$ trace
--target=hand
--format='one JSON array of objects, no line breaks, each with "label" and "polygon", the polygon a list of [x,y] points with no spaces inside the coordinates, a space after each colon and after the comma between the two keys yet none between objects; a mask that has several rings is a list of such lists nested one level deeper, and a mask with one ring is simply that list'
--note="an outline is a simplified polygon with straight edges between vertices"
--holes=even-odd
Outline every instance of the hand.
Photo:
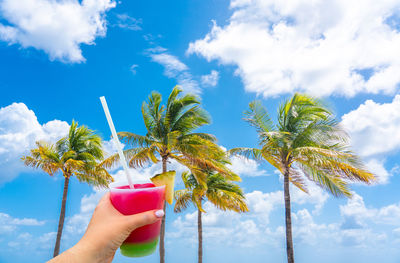
[{"label": "hand", "polygon": [[110,194],[106,193],[99,202],[94,212],[90,222],[84,235],[80,241],[76,245],[52,260],[48,263],[80,262],[91,263],[108,263],[112,261],[116,251],[133,230],[145,225],[154,223],[159,220],[161,220],[164,215],[163,210],[153,210],[138,214],[128,216],[124,216],[114,208],[110,200]]}]

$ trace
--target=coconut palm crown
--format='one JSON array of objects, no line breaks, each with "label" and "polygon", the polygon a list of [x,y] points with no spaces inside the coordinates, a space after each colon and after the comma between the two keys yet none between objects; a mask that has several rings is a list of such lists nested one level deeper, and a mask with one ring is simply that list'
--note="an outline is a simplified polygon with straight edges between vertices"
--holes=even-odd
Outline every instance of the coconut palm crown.
[{"label": "coconut palm crown", "polygon": [[215,206],[219,209],[224,211],[229,210],[237,212],[247,212],[248,208],[246,204],[244,195],[242,190],[238,185],[231,181],[227,180],[225,176],[216,172],[208,174],[206,185],[199,183],[198,182],[193,174],[188,172],[183,172],[181,176],[185,186],[185,189],[175,191],[175,198],[176,202],[174,208],[174,212],[180,212],[187,208],[192,202],[200,211],[205,212],[201,204],[206,200],[210,201]]},{"label": "coconut palm crown", "polygon": [[196,178],[192,173],[186,172],[182,172],[182,179],[186,189],[175,191],[175,198],[176,202],[174,208],[174,212],[180,212],[187,208],[192,202],[198,211],[198,263],[202,263],[203,254],[202,221],[202,213],[205,212],[201,204],[206,200],[207,200],[219,209],[224,211],[229,210],[237,212],[247,212],[248,209],[242,189],[236,184],[231,181],[227,180],[225,176],[217,172],[205,171],[208,175],[206,185],[199,183]]},{"label": "coconut palm crown", "polygon": [[[131,147],[123,152],[129,161],[130,168],[142,167],[150,162],[157,163],[161,158],[163,172],[167,172],[167,160],[173,159],[185,166],[191,168],[196,178],[200,182],[205,182],[206,176],[203,172],[203,168],[211,168],[232,179],[239,178],[232,171],[228,170],[225,165],[215,160],[228,159],[224,150],[216,144],[216,139],[212,134],[193,132],[194,130],[204,125],[210,124],[211,120],[207,112],[200,107],[200,100],[196,95],[190,94],[185,94],[181,96],[182,90],[177,85],[170,94],[166,105],[161,105],[162,97],[160,93],[153,91],[149,97],[147,102],[143,102],[142,107],[142,115],[147,132],[145,136],[136,134],[131,132],[118,132],[119,139]],[[119,156],[116,154],[104,161],[103,166],[110,167],[119,160]]]},{"label": "coconut palm crown", "polygon": [[51,176],[60,171],[64,177],[64,186],[61,209],[55,246],[53,256],[57,256],[59,252],[61,237],[64,223],[69,180],[71,176],[76,176],[79,181],[84,182],[97,187],[105,187],[114,180],[111,176],[99,163],[103,158],[103,152],[101,138],[85,126],[78,126],[78,122],[72,121],[68,135],[60,139],[54,144],[42,141],[36,142],[36,148],[32,149],[29,155],[22,157],[23,163],[27,166],[43,170]]},{"label": "coconut palm crown", "polygon": [[278,121],[275,125],[270,118],[268,112],[259,101],[250,102],[249,109],[245,113],[245,120],[256,129],[258,135],[260,148],[234,148],[228,152],[257,160],[266,160],[283,174],[285,202],[288,263],[294,263],[291,224],[289,182],[307,193],[306,178],[307,178],[337,197],[351,197],[349,183],[355,181],[369,184],[374,180],[374,175],[367,171],[360,159],[349,149],[348,136],[335,119],[332,112],[319,100],[310,96],[297,93],[278,107]]}]

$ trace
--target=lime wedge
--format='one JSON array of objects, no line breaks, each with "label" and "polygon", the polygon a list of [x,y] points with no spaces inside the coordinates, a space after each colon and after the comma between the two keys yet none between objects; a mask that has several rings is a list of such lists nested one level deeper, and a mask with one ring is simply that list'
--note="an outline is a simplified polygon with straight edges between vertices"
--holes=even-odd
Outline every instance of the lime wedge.
[{"label": "lime wedge", "polygon": [[170,204],[174,203],[173,202],[174,194],[174,184],[176,172],[174,171],[168,171],[168,172],[157,174],[151,178],[151,180],[156,186],[160,186],[165,185],[165,200]]}]

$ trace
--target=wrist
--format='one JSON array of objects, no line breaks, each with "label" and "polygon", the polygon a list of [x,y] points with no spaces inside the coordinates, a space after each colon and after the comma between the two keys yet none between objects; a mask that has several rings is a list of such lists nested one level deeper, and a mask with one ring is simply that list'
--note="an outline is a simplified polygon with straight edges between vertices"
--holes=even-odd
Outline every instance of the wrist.
[{"label": "wrist", "polygon": [[89,244],[83,240],[80,240],[77,244],[65,252],[68,252],[72,258],[74,263],[82,262],[93,263],[100,263],[100,262],[96,256],[96,252],[94,248]]}]

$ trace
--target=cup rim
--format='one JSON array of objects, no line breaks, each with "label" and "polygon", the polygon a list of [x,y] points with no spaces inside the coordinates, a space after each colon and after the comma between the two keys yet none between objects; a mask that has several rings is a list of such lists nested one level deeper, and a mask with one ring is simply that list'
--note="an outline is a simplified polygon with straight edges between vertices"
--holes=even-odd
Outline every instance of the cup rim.
[{"label": "cup rim", "polygon": [[[130,189],[131,188],[123,189],[119,189],[115,187],[125,186],[129,185],[128,181],[126,180],[122,180],[124,181],[113,182],[108,185],[110,191],[125,192],[130,192],[147,190],[147,191],[151,189],[152,191],[153,189],[155,190],[163,188],[165,188],[165,185],[148,188]],[[135,184],[150,183],[152,183],[147,180],[143,180],[137,180],[133,182]]]}]

